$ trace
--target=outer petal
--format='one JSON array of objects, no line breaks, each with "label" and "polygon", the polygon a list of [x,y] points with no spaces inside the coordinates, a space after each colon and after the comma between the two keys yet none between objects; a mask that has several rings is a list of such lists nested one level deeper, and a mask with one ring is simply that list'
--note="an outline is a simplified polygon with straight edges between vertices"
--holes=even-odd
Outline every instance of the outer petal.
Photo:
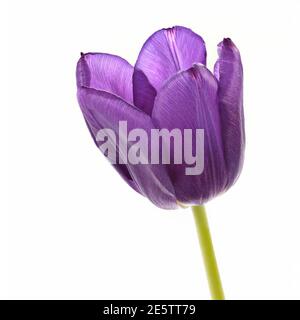
[{"label": "outer petal", "polygon": [[[135,73],[142,71],[150,83],[140,86],[139,77],[133,77],[134,95],[134,101],[137,106],[144,110],[149,110],[154,98],[155,92],[152,92],[152,96],[149,96],[149,100],[143,101],[140,97],[143,93],[144,88],[150,85],[157,91],[158,91],[167,79],[179,71],[190,68],[193,64],[198,62],[204,64],[206,63],[206,53],[205,44],[202,38],[189,29],[177,26],[176,27],[160,30],[153,34],[145,43],[140,53],[135,66]],[[151,89],[144,89],[148,91],[154,91]]]},{"label": "outer petal", "polygon": [[153,121],[161,128],[166,128],[170,130],[174,128],[193,130],[193,153],[195,156],[195,129],[204,129],[204,172],[200,175],[190,176],[185,173],[186,165],[170,165],[169,168],[170,175],[175,188],[176,198],[181,202],[188,204],[201,204],[223,191],[227,181],[223,152],[220,123],[217,101],[217,81],[207,68],[202,65],[194,65],[191,69],[179,73],[169,80],[161,90],[156,99],[153,111]]},{"label": "outer petal", "polygon": [[[117,56],[101,53],[88,53],[86,54],[82,54],[77,64],[76,75],[78,88],[85,87],[108,91],[120,96],[125,100],[132,101],[132,81],[133,67],[125,60]],[[128,184],[137,191],[139,192],[138,187],[132,179],[127,169],[126,165],[120,164],[113,164],[114,167]],[[100,127],[92,129],[90,124],[86,121],[88,128],[95,143],[98,147],[93,131],[98,131]]]},{"label": "outer petal", "polygon": [[219,103],[224,150],[224,154],[228,173],[228,187],[230,187],[237,179],[243,165],[245,144],[244,118],[243,105],[243,70],[239,51],[230,39],[224,39],[218,46],[218,50],[219,58],[215,65],[215,74],[219,82],[219,90],[218,94],[219,98]]},{"label": "outer petal", "polygon": [[[117,139],[124,138],[119,136],[119,121],[127,121],[128,131],[137,128],[143,128],[148,134],[153,126],[151,118],[147,115],[122,100],[118,97],[106,92],[85,88],[80,88],[78,92],[78,99],[83,113],[86,120],[89,124],[94,136],[95,136],[100,128],[110,128],[115,132]],[[177,207],[174,191],[172,184],[165,167],[161,165],[141,164],[131,165],[133,164],[126,164],[128,171],[132,179],[136,184],[140,192],[147,197],[156,205],[165,209],[171,209]]]},{"label": "outer petal", "polygon": [[132,103],[133,99],[132,79],[133,73],[133,68],[127,61],[120,57],[113,55],[101,53],[88,53],[82,55],[77,65],[76,73],[78,86],[83,86],[99,90],[107,91],[121,97],[121,98],[130,103]]}]

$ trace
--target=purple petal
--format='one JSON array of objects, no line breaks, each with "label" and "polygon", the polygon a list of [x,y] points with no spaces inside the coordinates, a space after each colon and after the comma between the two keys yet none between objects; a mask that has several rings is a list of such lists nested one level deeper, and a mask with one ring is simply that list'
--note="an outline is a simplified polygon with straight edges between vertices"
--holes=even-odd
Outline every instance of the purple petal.
[{"label": "purple petal", "polygon": [[208,69],[202,65],[195,65],[188,70],[179,73],[169,80],[161,90],[156,98],[152,116],[155,125],[161,128],[166,128],[170,130],[178,128],[182,131],[185,129],[193,129],[193,153],[195,156],[195,129],[204,129],[204,172],[200,175],[186,175],[185,170],[186,166],[180,165],[169,165],[168,169],[175,189],[176,197],[180,202],[187,204],[201,204],[223,191],[227,181],[221,134],[220,121],[217,102],[217,81]]},{"label": "purple petal", "polygon": [[228,188],[235,182],[238,177],[242,167],[244,158],[245,140],[243,102],[243,70],[239,51],[230,39],[224,39],[218,46],[218,50],[219,58],[215,65],[215,75],[219,81],[219,93],[218,91],[222,133],[225,159],[228,173]]},{"label": "purple petal", "polygon": [[[94,136],[96,136],[99,129],[104,128],[112,129],[115,133],[118,141],[119,138],[125,138],[119,136],[119,121],[127,121],[128,131],[137,128],[143,128],[149,135],[152,128],[153,128],[152,119],[147,115],[116,96],[107,92],[84,88],[79,88],[78,93],[78,100],[85,118],[89,125]],[[138,164],[126,164],[128,174],[132,181],[131,184],[136,184],[136,188],[144,195],[150,199],[156,206],[166,209],[177,208],[176,200],[174,194],[174,189],[172,185],[166,169],[164,165]],[[118,157],[123,159],[120,153]]]},{"label": "purple petal", "polygon": [[[130,186],[136,191],[140,193],[141,193],[137,185],[132,179],[128,170],[125,164],[121,164],[119,163],[113,164],[112,162],[112,165],[115,169],[127,183]],[[85,121],[86,123],[90,133],[97,147],[98,147],[98,143],[96,140],[96,132],[101,129],[104,129],[101,125],[97,124],[91,125],[86,119]],[[92,123],[93,123],[93,121],[89,121]]]},{"label": "purple petal", "polygon": [[[201,37],[189,29],[177,26],[176,27],[160,30],[153,34],[145,43],[140,53],[135,66],[135,73],[142,71],[149,82],[142,85],[139,82],[139,77],[133,77],[134,99],[137,106],[143,110],[149,110],[149,106],[153,107],[153,101],[156,92],[146,87],[151,86],[157,91],[158,91],[167,79],[179,71],[190,68],[195,63],[206,64],[206,54],[205,43]],[[140,98],[143,94],[143,89],[152,93],[148,95],[148,99]]]},{"label": "purple petal", "polygon": [[156,95],[156,91],[152,85],[150,83],[146,76],[142,71],[135,68],[133,75],[133,80],[134,88],[133,93],[134,105],[136,106],[143,111],[148,114],[151,115],[154,103],[154,100]]},{"label": "purple petal", "polygon": [[133,102],[133,93],[132,84],[133,68],[127,61],[120,57],[113,55],[101,53],[88,53],[82,55],[77,65],[77,69],[76,73],[77,77],[77,85],[109,92],[114,94],[131,103]]}]

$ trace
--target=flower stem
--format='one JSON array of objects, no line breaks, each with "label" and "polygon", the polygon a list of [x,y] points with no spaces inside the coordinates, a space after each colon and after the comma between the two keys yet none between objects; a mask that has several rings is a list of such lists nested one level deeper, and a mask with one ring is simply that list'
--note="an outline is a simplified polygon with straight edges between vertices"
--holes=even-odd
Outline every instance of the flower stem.
[{"label": "flower stem", "polygon": [[204,206],[193,206],[192,209],[194,216],[196,226],[200,245],[204,262],[205,267],[212,300],[223,300],[225,299],[222,286],[215,255],[211,237],[208,224],[206,213]]}]

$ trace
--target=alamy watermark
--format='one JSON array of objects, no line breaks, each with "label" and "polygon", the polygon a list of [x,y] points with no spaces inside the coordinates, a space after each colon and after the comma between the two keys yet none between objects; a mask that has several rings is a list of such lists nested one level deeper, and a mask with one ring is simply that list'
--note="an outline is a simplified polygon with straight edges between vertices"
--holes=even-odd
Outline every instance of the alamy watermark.
[{"label": "alamy watermark", "polygon": [[133,165],[140,164],[164,164],[185,165],[185,175],[200,175],[204,169],[204,129],[187,129],[181,130],[177,128],[171,130],[165,129],[154,129],[146,130],[142,128],[136,128],[128,131],[127,121],[119,121],[119,125],[117,135],[114,130],[108,128],[100,129],[96,136],[96,140],[99,144],[99,148],[113,164],[129,164]]}]

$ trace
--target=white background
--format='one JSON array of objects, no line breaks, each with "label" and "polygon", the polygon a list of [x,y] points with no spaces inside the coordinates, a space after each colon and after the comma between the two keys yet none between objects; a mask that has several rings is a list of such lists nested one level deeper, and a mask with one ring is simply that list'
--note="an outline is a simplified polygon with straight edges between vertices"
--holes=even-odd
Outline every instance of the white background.
[{"label": "white background", "polygon": [[193,221],[191,210],[164,211],[155,207],[147,200],[130,189],[106,161],[94,145],[85,124],[76,100],[75,68],[80,52],[95,51],[112,53],[123,56],[133,64],[143,43],[149,35],[160,28],[178,25],[189,27],[203,36],[207,45],[209,68],[217,58],[216,45],[224,37],[231,37],[240,50],[243,59],[245,79],[245,108],[247,143],[245,166],[240,179],[230,191],[206,204],[226,297],[231,299],[300,299],[300,209],[299,194],[300,168],[299,134],[300,130],[299,79],[300,64],[299,25],[300,12],[299,1],[154,1],[35,1],[22,1],[8,1],[8,42],[1,42],[1,52],[6,56],[2,61],[1,76],[8,91],[8,103],[3,104],[2,109],[7,107],[8,119],[1,117],[1,131],[8,127],[9,171],[4,168],[1,180],[8,195],[8,208],[1,209],[1,271],[0,298],[32,299],[132,299],[136,298],[179,299],[208,299],[209,294]]}]

